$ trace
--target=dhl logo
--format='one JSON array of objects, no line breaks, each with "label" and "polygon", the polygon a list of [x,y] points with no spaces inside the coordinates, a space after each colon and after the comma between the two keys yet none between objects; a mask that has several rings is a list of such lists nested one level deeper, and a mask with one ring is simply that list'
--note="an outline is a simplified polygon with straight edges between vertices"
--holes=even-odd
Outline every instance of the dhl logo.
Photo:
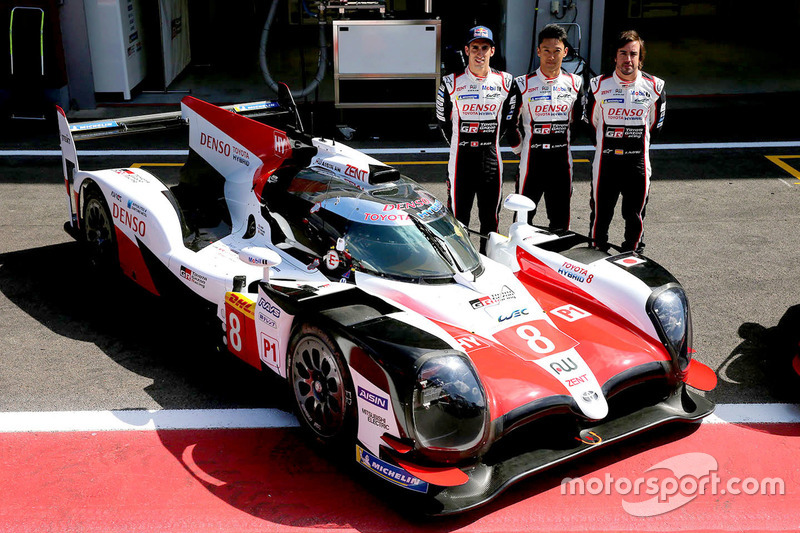
[{"label": "dhl logo", "polygon": [[226,292],[226,304],[242,312],[247,317],[254,320],[254,309],[255,303],[247,298],[233,292]]}]

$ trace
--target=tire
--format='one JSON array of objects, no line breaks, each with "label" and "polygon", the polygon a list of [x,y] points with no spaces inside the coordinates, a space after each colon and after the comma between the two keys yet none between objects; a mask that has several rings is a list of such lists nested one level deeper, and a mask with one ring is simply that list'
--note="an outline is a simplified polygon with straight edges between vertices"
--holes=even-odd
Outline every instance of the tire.
[{"label": "tire", "polygon": [[320,443],[328,445],[342,445],[355,438],[355,395],[347,364],[333,339],[325,332],[313,325],[303,324],[293,336],[289,348],[287,375],[292,388],[299,421]]},{"label": "tire", "polygon": [[95,270],[110,273],[115,272],[119,267],[118,247],[113,220],[110,211],[101,191],[95,186],[88,186],[84,192],[84,198],[82,224],[82,234],[88,250],[88,255],[92,266]]}]

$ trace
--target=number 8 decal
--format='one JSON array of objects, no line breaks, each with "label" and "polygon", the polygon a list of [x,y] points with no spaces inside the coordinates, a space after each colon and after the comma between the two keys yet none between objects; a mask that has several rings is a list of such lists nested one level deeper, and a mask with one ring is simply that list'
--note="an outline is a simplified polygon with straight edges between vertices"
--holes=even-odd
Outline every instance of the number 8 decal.
[{"label": "number 8 decal", "polygon": [[509,327],[494,334],[495,339],[509,349],[518,357],[527,361],[533,361],[550,355],[567,351],[577,346],[578,342],[545,320],[535,320]]},{"label": "number 8 decal", "polygon": [[527,346],[533,351],[541,355],[552,353],[556,348],[555,343],[548,338],[543,336],[541,332],[535,327],[529,324],[525,324],[518,327],[516,331],[521,338],[527,341]]},{"label": "number 8 decal", "polygon": [[231,349],[236,352],[241,352],[242,346],[240,332],[241,326],[238,315],[232,311],[229,315],[228,337]]},{"label": "number 8 decal", "polygon": [[260,369],[261,365],[256,338],[253,309],[256,304],[244,295],[239,293],[228,292],[225,299],[226,329],[226,336],[229,351],[252,366]]}]

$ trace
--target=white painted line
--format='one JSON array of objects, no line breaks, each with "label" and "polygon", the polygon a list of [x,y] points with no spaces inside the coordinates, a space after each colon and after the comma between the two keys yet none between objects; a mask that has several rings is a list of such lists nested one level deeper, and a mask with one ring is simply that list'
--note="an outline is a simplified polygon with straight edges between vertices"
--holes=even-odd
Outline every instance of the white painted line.
[{"label": "white painted line", "polygon": [[800,405],[794,404],[719,404],[712,415],[703,420],[704,423],[714,424],[727,423],[753,423],[757,424],[766,423],[791,424],[800,423]]},{"label": "white painted line", "polygon": [[[755,148],[791,148],[800,147],[800,141],[775,141],[773,142],[736,142],[714,143],[679,143],[653,144],[649,147],[651,151],[670,150],[721,150]],[[449,153],[450,148],[437,148],[399,148],[395,149],[381,148],[367,148],[359,149],[362,153],[371,154],[445,154]],[[578,145],[570,147],[572,152],[594,152],[596,147],[589,145]],[[512,152],[511,147],[501,147],[501,152]]]},{"label": "white painted line", "polygon": [[[800,141],[770,141],[768,142],[739,142],[654,144],[650,146],[651,151],[672,150],[720,150],[743,149],[782,148],[800,148]],[[78,156],[183,156],[188,155],[188,150],[78,150]],[[411,155],[428,154],[449,154],[449,147],[431,147],[427,148],[413,147],[410,148],[363,148],[358,150],[367,154],[384,154],[388,155],[407,154]],[[60,157],[60,150],[0,150],[0,157]],[[596,147],[588,145],[571,146],[573,152],[593,152]],[[511,147],[502,147],[501,152],[512,153]]]},{"label": "white painted line", "polygon": [[277,409],[213,409],[211,410],[125,410],[103,411],[49,412],[8,412],[0,413],[0,433],[17,432],[59,432],[82,431],[127,431],[131,430],[146,431],[157,430],[273,428],[297,427],[298,423],[294,415]]},{"label": "white painted line", "polygon": [[[55,412],[0,412],[0,433],[48,432],[129,431],[269,428],[299,427],[294,414],[275,409],[214,409],[210,410],[131,410]],[[721,404],[716,407],[716,412],[702,421],[706,424],[735,424],[739,423],[760,424],[764,423],[783,424],[800,424],[800,405],[790,404]]]},{"label": "white painted line", "polygon": [[[78,150],[78,156],[180,156],[188,156],[188,150]],[[0,157],[49,157],[53,156],[57,157],[61,156],[61,150],[0,150]]]}]

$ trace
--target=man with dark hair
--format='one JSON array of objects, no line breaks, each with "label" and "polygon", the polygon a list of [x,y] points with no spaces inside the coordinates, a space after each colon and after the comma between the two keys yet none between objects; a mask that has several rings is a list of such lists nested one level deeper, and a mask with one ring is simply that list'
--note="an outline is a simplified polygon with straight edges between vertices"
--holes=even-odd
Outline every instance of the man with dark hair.
[{"label": "man with dark hair", "polygon": [[[464,72],[451,74],[444,77],[437,94],[436,111],[439,124],[450,149],[447,184],[448,206],[459,221],[468,226],[475,196],[477,195],[481,234],[485,235],[498,229],[502,181],[502,162],[500,158],[499,141],[513,119],[516,100],[509,98],[513,79],[510,74],[491,69],[489,62],[495,51],[492,31],[484,26],[477,26],[469,30],[465,48],[468,64]],[[485,251],[486,240],[481,239],[481,254]]]},{"label": "man with dark hair", "polygon": [[651,170],[649,151],[651,134],[661,130],[666,108],[666,95],[663,80],[642,71],[645,52],[644,42],[635,30],[620,33],[615,45],[614,61],[615,69],[612,74],[591,79],[585,117],[594,132],[595,151],[590,202],[590,238],[596,247],[603,250],[608,250],[608,232],[618,198],[622,196],[622,214],[625,224],[623,250],[641,252],[643,248],[643,221],[649,193]]},{"label": "man with dark hair", "polygon": [[[576,101],[582,100],[583,81],[581,77],[564,71],[560,66],[568,51],[567,32],[558,24],[548,24],[538,35],[537,55],[540,59],[540,66],[535,72],[515,78],[514,92],[518,98],[515,138],[510,141],[514,152],[520,155],[520,164],[516,179],[516,192],[527,196],[537,204],[544,194],[550,229],[555,231],[570,229],[570,202],[572,191],[572,159],[570,149],[570,127],[573,121],[573,113]],[[536,210],[528,213],[528,223],[532,223]]]}]

